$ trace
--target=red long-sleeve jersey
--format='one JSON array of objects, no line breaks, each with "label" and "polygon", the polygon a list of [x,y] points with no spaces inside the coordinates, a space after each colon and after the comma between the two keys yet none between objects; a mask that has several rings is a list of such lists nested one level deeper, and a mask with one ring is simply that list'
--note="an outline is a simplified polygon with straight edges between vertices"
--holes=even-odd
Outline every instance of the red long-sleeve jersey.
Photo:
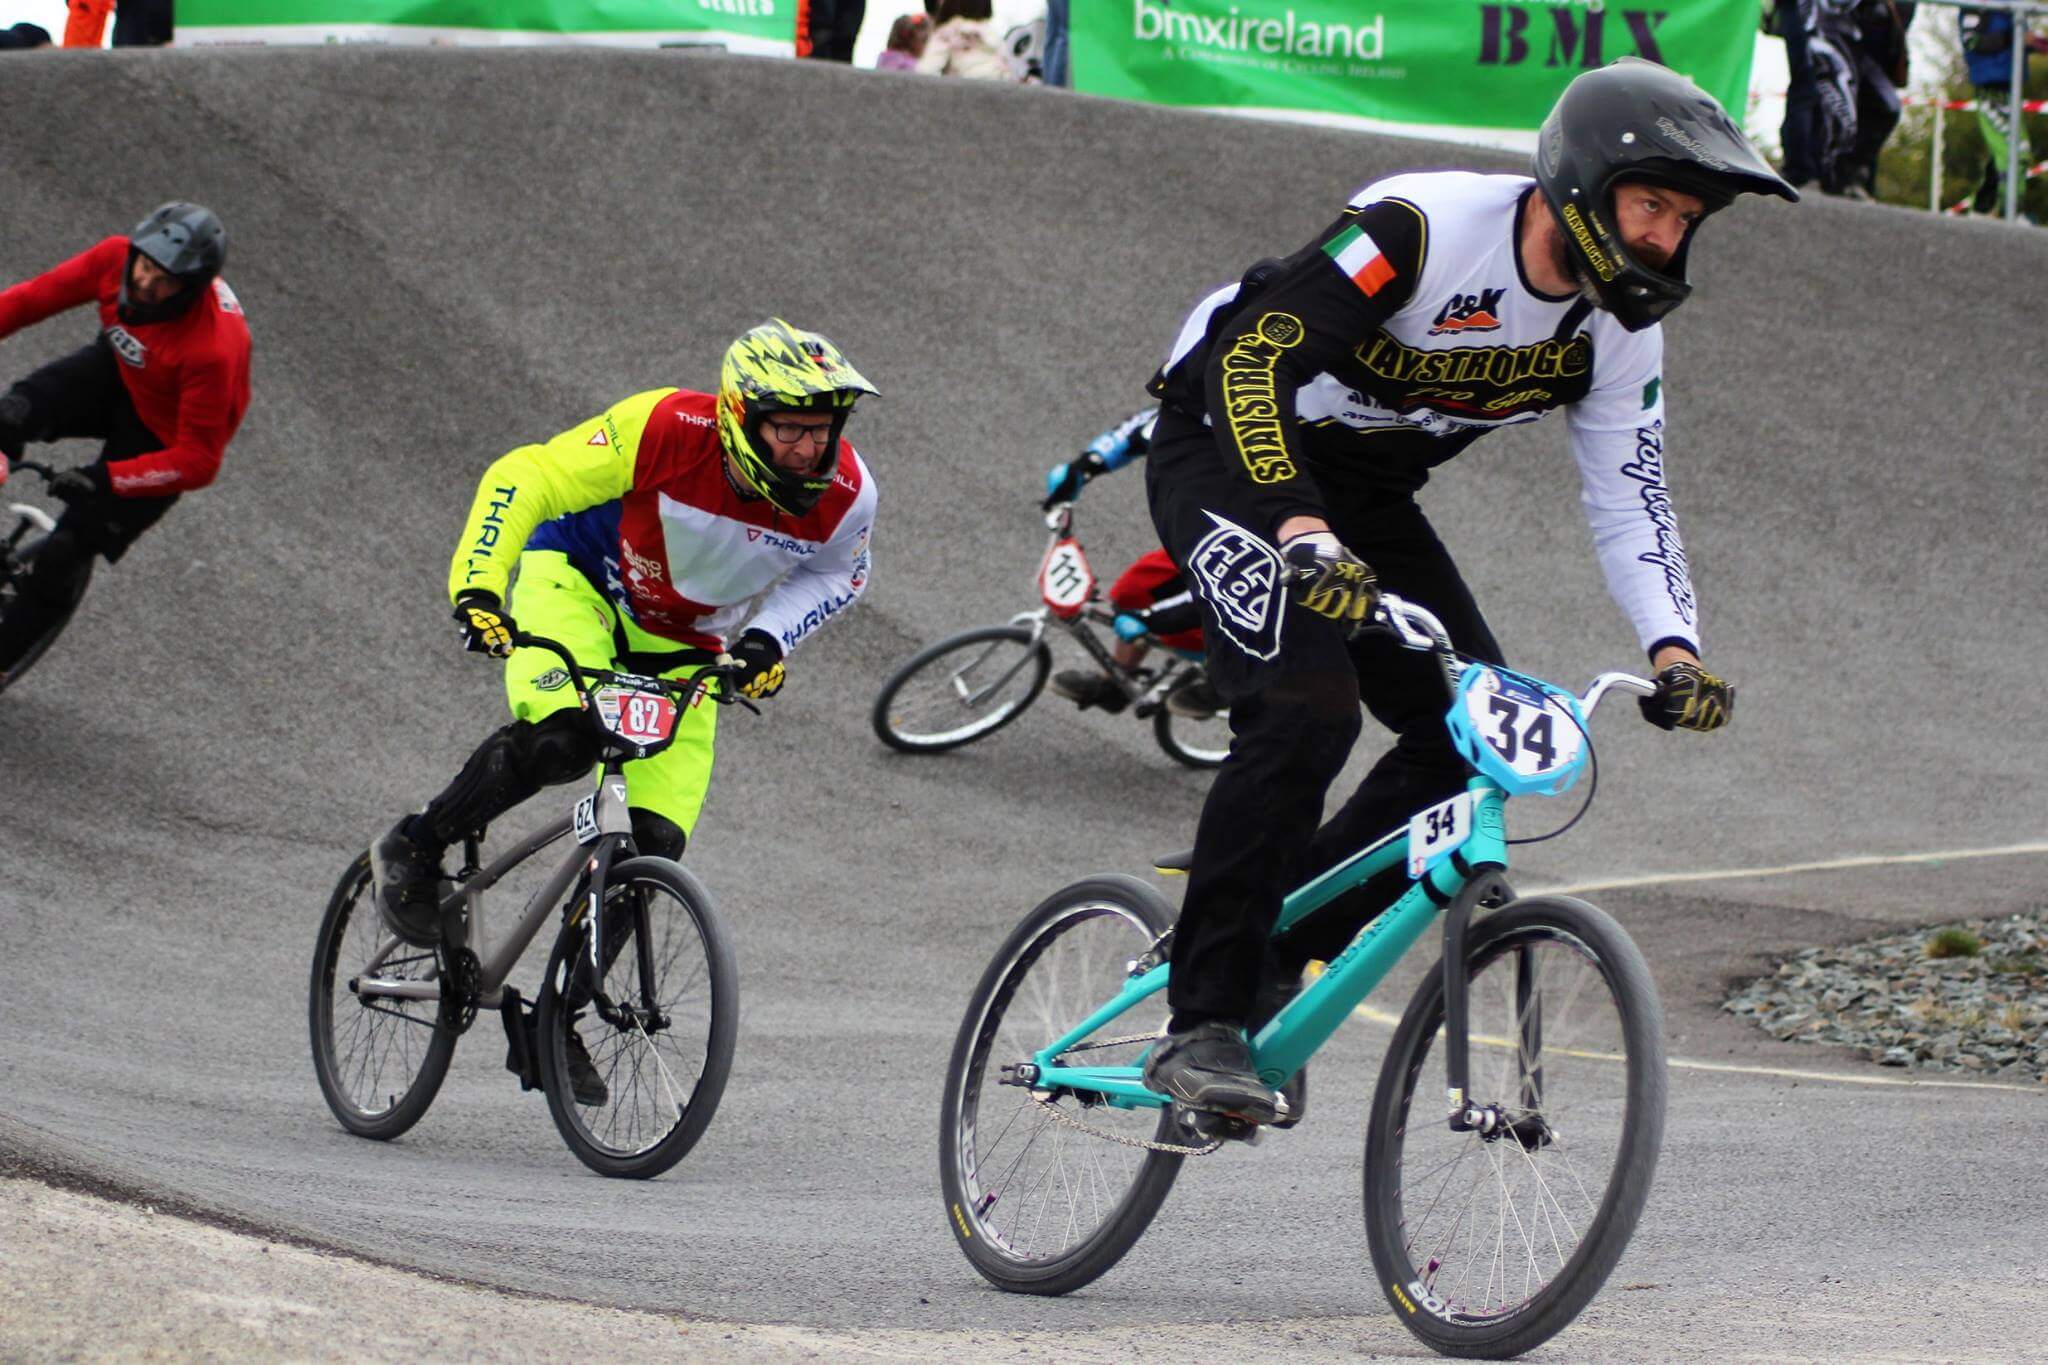
[{"label": "red long-sleeve jersey", "polygon": [[0,338],[61,312],[97,300],[103,330],[119,361],[121,376],[141,422],[165,444],[160,450],[108,465],[112,492],[122,497],[159,497],[206,487],[217,474],[225,447],[239,426],[249,404],[250,335],[240,304],[225,282],[219,279],[179,317],[158,323],[124,324],[118,316],[118,299],[131,243],[117,234],[42,274],[0,292]]}]

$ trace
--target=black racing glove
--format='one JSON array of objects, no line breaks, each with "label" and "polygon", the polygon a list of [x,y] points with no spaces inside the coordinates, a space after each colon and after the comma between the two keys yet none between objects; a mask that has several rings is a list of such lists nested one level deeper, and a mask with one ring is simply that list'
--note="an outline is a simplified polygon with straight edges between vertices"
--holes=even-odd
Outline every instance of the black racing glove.
[{"label": "black racing glove", "polygon": [[485,653],[497,658],[507,658],[514,652],[517,627],[510,615],[504,610],[495,594],[482,590],[472,590],[458,595],[453,616],[461,628],[465,650]]},{"label": "black racing glove", "polygon": [[1076,501],[1085,483],[1106,471],[1106,463],[1101,455],[1094,451],[1087,451],[1072,461],[1054,466],[1047,474],[1047,493],[1041,508],[1048,511],[1056,505]]},{"label": "black racing glove", "polygon": [[1306,608],[1340,623],[1355,624],[1367,621],[1379,599],[1378,579],[1372,569],[1345,547],[1331,531],[1296,534],[1280,548],[1295,588],[1296,599]]},{"label": "black racing glove", "polygon": [[110,495],[110,484],[104,466],[95,465],[63,470],[52,477],[48,485],[51,495],[73,507]]},{"label": "black racing glove", "polygon": [[785,681],[785,671],[782,661],[784,652],[779,642],[765,631],[747,630],[728,652],[739,667],[732,681],[739,694],[753,700],[765,699],[780,691]]},{"label": "black racing glove", "polygon": [[1683,729],[1705,732],[1718,729],[1729,723],[1735,698],[1735,687],[1690,662],[1678,662],[1666,667],[1656,675],[1657,691],[1653,696],[1638,699],[1644,718],[1664,730]]}]

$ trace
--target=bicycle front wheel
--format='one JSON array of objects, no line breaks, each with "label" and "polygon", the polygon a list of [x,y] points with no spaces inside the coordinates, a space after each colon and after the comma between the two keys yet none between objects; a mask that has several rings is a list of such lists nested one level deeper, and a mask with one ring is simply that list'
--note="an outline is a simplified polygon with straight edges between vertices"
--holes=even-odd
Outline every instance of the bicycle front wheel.
[{"label": "bicycle front wheel", "polygon": [[699,1141],[716,1112],[731,1068],[738,1027],[738,972],[730,938],[701,883],[667,858],[637,857],[612,867],[604,901],[605,950],[599,991],[592,992],[587,962],[588,940],[580,913],[564,926],[550,959],[537,1010],[540,1070],[550,1109],[565,1143],[588,1167],[606,1176],[645,1180],[671,1169]]},{"label": "bicycle front wheel", "polygon": [[[91,577],[91,566],[89,560],[76,583],[75,589],[60,614],[48,625],[11,668],[0,674],[0,692],[19,681],[48,650],[69,623],[83,599]],[[20,596],[21,584],[35,555],[39,540],[15,550],[12,555],[12,572],[0,577],[0,622],[4,622],[15,608]]]},{"label": "bicycle front wheel", "polygon": [[871,719],[876,736],[894,749],[912,753],[940,753],[980,739],[1012,721],[1034,702],[1045,685],[1051,666],[1051,650],[1025,626],[996,626],[967,631],[940,641],[915,654],[886,681],[874,704]]},{"label": "bicycle front wheel", "polygon": [[1475,921],[1467,944],[1469,1100],[1489,1116],[1485,1131],[1451,1131],[1446,1119],[1441,965],[1420,984],[1392,1040],[1377,1086],[1367,1140],[1364,1186],[1365,1220],[1374,1269],[1398,1317],[1420,1339],[1444,1355],[1501,1359],[1533,1349],[1567,1325],[1596,1294],[1623,1253],[1647,1198],[1662,1138],[1667,1095],[1661,1006],[1648,968],[1627,934],[1606,913],[1573,898],[1524,899]]},{"label": "bicycle front wheel", "polygon": [[[1173,911],[1150,886],[1129,877],[1100,877],[1067,886],[1036,908],[1005,942],[977,985],[952,1052],[942,1103],[939,1164],[949,1226],[968,1260],[996,1287],[1015,1292],[1056,1296],[1089,1283],[1111,1268],[1139,1238],[1170,1191],[1183,1157],[1144,1145],[1177,1138],[1170,1110],[1114,1107],[1098,1095],[1046,1094],[1014,1083],[1006,1069],[1027,1061],[1115,995],[1137,959],[1173,921]],[[1133,1065],[1164,1028],[1166,1005],[1163,990],[1078,1043],[1063,1059],[1093,1065]]]},{"label": "bicycle front wheel", "polygon": [[358,856],[343,874],[329,902],[316,942],[309,993],[309,1022],[315,1073],[330,1109],[350,1133],[385,1141],[406,1132],[426,1113],[445,1077],[456,1041],[455,1031],[443,1026],[436,950],[410,947],[388,932],[373,899],[367,853]]},{"label": "bicycle front wheel", "polygon": [[1177,714],[1164,706],[1154,715],[1155,738],[1165,753],[1184,765],[1196,769],[1212,769],[1221,765],[1228,756],[1232,737],[1228,709],[1222,710],[1209,717],[1194,717]]}]

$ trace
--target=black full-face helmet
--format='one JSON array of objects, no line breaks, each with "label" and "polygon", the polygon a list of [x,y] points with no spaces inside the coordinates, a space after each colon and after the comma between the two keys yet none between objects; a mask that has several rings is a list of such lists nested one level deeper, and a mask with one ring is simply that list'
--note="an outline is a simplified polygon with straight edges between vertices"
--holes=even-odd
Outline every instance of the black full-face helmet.
[{"label": "black full-face helmet", "polygon": [[[160,206],[131,231],[129,259],[122,276],[118,306],[119,318],[130,324],[161,322],[182,315],[221,272],[226,256],[227,235],[217,216],[202,206],[176,200]],[[144,256],[181,282],[178,291],[162,302],[148,304],[128,298],[129,278],[136,256]]]},{"label": "black full-face helmet", "polygon": [[1559,222],[1570,267],[1597,303],[1631,331],[1643,330],[1677,307],[1691,292],[1685,269],[1695,223],[1664,270],[1651,269],[1627,250],[1615,221],[1613,190],[1622,181],[1642,181],[1698,196],[1709,215],[1744,193],[1773,194],[1795,203],[1800,196],[1770,166],[1716,100],[1684,76],[1641,58],[1627,57],[1572,80],[1540,129],[1534,163],[1535,179]]}]

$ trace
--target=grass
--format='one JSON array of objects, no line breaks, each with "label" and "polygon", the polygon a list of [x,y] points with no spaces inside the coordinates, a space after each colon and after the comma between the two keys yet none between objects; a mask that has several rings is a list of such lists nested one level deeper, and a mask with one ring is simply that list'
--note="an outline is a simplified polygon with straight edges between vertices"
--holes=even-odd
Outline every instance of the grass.
[{"label": "grass", "polygon": [[1928,937],[1925,947],[1925,955],[1930,958],[1940,959],[1977,956],[1983,948],[1983,941],[1970,931],[1957,927],[1949,927],[1937,930]]}]

